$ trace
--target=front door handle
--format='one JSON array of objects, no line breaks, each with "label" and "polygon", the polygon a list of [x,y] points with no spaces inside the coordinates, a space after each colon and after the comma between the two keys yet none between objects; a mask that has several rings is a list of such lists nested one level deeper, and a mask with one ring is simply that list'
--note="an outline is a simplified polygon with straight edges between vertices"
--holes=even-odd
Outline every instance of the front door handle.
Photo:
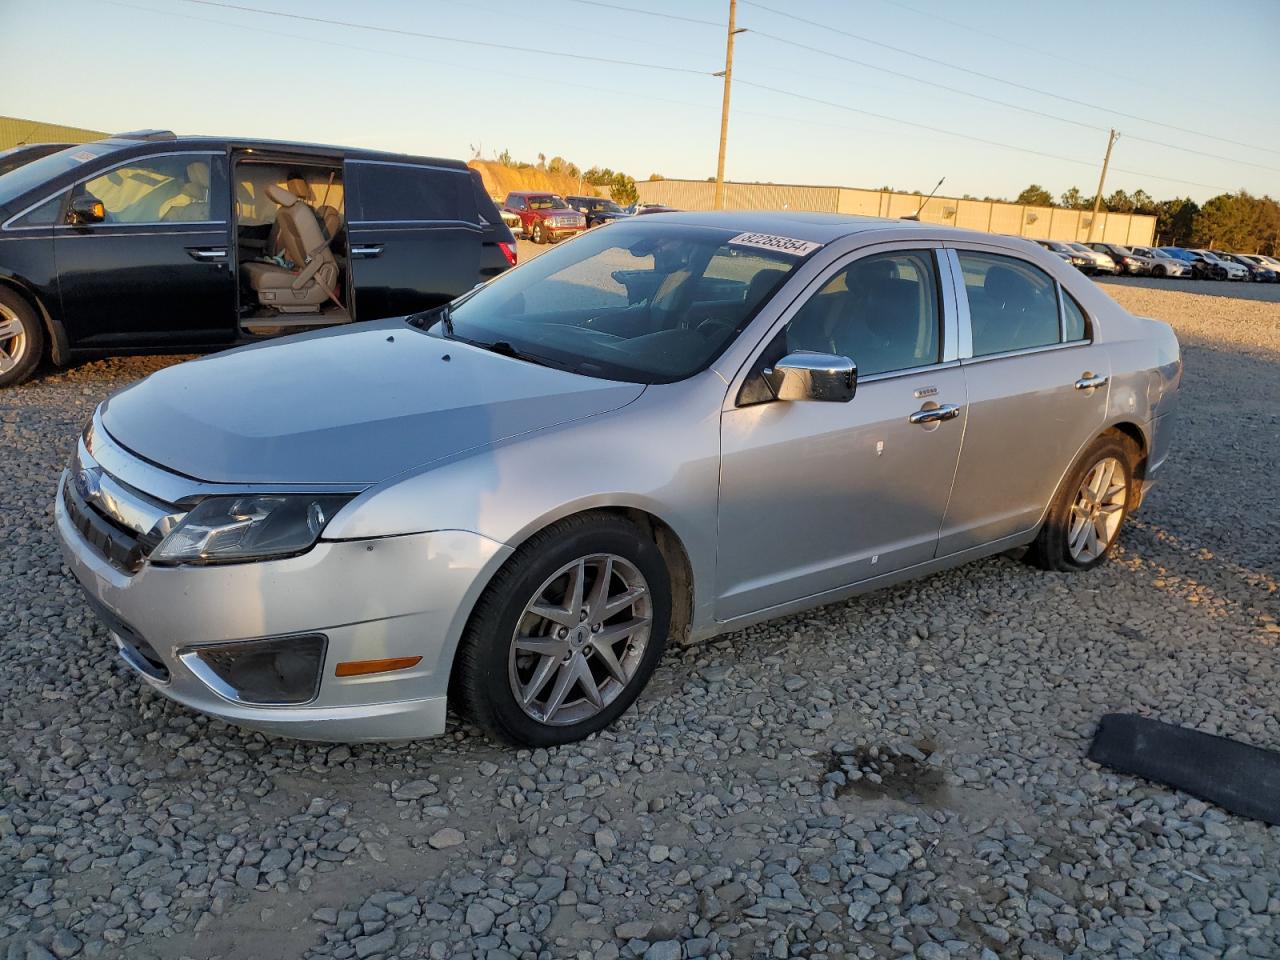
[{"label": "front door handle", "polygon": [[1074,384],[1075,390],[1087,390],[1106,385],[1108,381],[1108,377],[1104,375],[1094,375],[1086,371]]},{"label": "front door handle", "polygon": [[224,247],[190,247],[185,249],[190,257],[198,261],[203,262],[225,263],[227,256],[227,249]]},{"label": "front door handle", "polygon": [[384,244],[368,244],[364,245],[351,245],[350,252],[353,257],[362,258],[373,258],[382,254],[384,248]]},{"label": "front door handle", "polygon": [[911,424],[926,425],[950,420],[959,416],[961,406],[954,404],[943,404],[935,407],[919,410],[909,415],[908,419]]}]

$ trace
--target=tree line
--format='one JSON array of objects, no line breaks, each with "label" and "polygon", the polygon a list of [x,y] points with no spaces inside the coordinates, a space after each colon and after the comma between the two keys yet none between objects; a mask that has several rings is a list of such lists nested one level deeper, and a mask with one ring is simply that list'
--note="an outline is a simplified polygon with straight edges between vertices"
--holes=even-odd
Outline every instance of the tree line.
[{"label": "tree line", "polygon": [[[1224,249],[1236,252],[1275,255],[1280,246],[1280,203],[1268,196],[1255,196],[1244,190],[1213,196],[1201,206],[1188,197],[1157,200],[1141,188],[1130,194],[1118,189],[1103,199],[1102,208],[1109,212],[1149,215],[1156,217],[1155,244]],[[1031,184],[1018,195],[1014,203],[1044,206],[1055,205],[1071,209],[1092,210],[1094,197],[1085,195],[1075,186],[1061,194],[1056,204],[1051,193],[1039,184]]]},{"label": "tree line", "polygon": [[583,183],[608,190],[610,198],[625,207],[638,201],[638,194],[634,178],[622,172],[605,167],[593,166],[585,170],[580,169],[576,164],[560,156],[554,156],[549,159],[543,153],[539,153],[536,163],[515,160],[505,148],[495,159],[500,165],[516,169],[541,169],[553,173],[562,173],[571,178],[580,179]]}]

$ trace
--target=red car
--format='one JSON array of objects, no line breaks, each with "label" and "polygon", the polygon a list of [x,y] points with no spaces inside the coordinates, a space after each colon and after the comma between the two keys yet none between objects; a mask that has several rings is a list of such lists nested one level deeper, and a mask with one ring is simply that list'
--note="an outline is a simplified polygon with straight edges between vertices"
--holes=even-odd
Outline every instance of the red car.
[{"label": "red car", "polygon": [[536,243],[552,242],[583,232],[587,227],[585,215],[572,208],[563,198],[552,193],[524,191],[508,193],[502,210],[515,214],[520,218],[524,234]]}]

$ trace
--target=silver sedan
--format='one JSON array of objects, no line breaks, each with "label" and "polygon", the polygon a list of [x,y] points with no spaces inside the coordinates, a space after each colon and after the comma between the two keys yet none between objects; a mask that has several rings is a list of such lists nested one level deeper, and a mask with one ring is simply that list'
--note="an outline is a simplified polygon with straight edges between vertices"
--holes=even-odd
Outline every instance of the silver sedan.
[{"label": "silver sedan", "polygon": [[909,222],[804,214],[681,214],[634,218],[592,231],[431,312],[274,341],[171,367],[111,397],[96,410],[59,485],[54,513],[66,560],[127,661],[156,690],[192,708],[261,730],[326,740],[405,739],[442,733],[448,702],[507,741],[544,746],[578,739],[611,724],[639,695],[669,642],[688,643],[1014,548],[1045,569],[1083,572],[1102,562],[1167,459],[1181,368],[1178,341],[1165,323],[1132,316],[1056,256],[1026,241]]}]

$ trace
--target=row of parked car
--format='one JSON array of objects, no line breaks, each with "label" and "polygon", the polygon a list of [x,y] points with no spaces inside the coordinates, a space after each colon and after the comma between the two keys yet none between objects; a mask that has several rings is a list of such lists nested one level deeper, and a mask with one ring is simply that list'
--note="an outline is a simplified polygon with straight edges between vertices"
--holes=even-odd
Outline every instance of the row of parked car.
[{"label": "row of parked car", "polygon": [[661,205],[636,203],[626,207],[621,206],[611,199],[591,196],[572,195],[565,197],[545,191],[518,191],[509,193],[502,202],[501,209],[503,220],[515,236],[528,238],[536,243],[556,242],[596,226],[638,214],[665,212],[675,212],[674,208]]},{"label": "row of parked car", "polygon": [[1131,246],[1101,242],[1082,243],[1043,239],[1036,242],[1087,274],[1131,275],[1178,278],[1272,282],[1280,282],[1280,260],[1260,254],[1235,254],[1219,250],[1179,248],[1175,246],[1153,247]]}]

